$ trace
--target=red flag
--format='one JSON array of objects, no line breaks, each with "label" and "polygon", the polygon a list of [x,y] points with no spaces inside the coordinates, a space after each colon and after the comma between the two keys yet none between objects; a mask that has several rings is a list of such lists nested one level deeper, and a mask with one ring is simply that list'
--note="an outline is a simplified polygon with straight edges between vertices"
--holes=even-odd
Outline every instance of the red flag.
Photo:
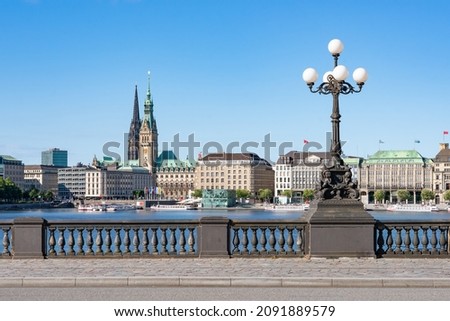
[{"label": "red flag", "polygon": [[447,131],[443,131],[443,135],[448,135],[449,132],[446,130]]},{"label": "red flag", "polygon": [[308,144],[309,142],[309,141],[304,139],[304,144]]}]

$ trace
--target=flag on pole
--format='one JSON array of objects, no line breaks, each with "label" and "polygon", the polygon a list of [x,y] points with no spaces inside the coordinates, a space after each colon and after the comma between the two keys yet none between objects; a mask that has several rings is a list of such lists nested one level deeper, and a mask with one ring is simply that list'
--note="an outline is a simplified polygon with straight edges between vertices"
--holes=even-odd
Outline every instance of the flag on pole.
[{"label": "flag on pole", "polygon": [[420,143],[420,140],[415,140],[414,143]]},{"label": "flag on pole", "polygon": [[380,140],[379,139],[379,144],[384,144],[384,141]]},{"label": "flag on pole", "polygon": [[304,144],[308,144],[310,142],[308,140],[304,139]]},{"label": "flag on pole", "polygon": [[449,133],[446,129],[444,132],[443,130],[443,135],[448,135]]}]

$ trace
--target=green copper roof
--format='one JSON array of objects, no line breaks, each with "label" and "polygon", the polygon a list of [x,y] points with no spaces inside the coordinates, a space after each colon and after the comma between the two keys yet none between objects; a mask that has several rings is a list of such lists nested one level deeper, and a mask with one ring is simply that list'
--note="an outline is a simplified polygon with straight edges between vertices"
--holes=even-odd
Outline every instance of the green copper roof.
[{"label": "green copper roof", "polygon": [[392,164],[392,163],[396,164],[400,163],[421,164],[428,163],[430,160],[423,158],[421,154],[414,150],[380,150],[373,155],[368,157],[364,162],[365,165],[372,164],[379,164],[388,163]]}]

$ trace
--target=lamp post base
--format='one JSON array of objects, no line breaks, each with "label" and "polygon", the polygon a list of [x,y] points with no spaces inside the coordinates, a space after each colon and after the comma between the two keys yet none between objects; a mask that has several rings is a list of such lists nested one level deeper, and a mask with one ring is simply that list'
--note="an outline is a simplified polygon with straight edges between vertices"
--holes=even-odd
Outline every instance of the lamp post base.
[{"label": "lamp post base", "polygon": [[362,203],[357,200],[320,200],[312,202],[309,213],[309,250],[311,257],[327,257],[331,258],[342,257],[376,257],[375,252],[375,219],[365,211]]}]

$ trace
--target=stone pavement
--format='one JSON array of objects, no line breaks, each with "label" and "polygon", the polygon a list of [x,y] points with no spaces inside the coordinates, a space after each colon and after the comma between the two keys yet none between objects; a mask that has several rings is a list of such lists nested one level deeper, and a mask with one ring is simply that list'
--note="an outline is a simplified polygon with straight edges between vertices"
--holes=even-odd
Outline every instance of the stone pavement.
[{"label": "stone pavement", "polygon": [[0,287],[156,287],[179,286],[188,287],[199,286],[222,287],[401,287],[450,287],[450,259],[410,259],[406,258],[392,259],[350,258],[330,259],[280,258],[153,258],[103,259],[0,259]]}]

